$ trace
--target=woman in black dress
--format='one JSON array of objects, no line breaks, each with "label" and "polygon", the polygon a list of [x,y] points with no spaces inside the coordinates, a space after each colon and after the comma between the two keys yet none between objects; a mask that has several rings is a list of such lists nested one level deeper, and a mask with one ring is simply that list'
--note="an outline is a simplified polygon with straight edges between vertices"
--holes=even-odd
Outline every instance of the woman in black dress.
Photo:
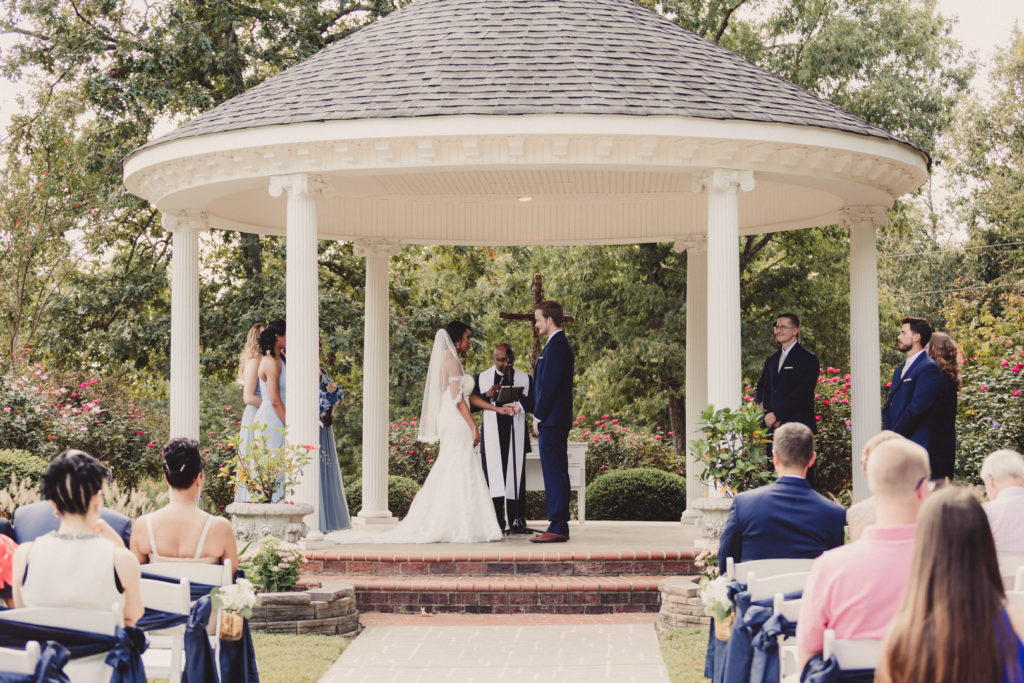
[{"label": "woman in black dress", "polygon": [[926,352],[938,365],[944,376],[945,380],[936,400],[933,410],[942,430],[942,438],[929,447],[932,480],[952,479],[954,475],[954,467],[956,442],[955,423],[957,411],[957,395],[962,386],[960,375],[960,361],[957,347],[949,335],[939,332],[934,332],[926,348]]}]

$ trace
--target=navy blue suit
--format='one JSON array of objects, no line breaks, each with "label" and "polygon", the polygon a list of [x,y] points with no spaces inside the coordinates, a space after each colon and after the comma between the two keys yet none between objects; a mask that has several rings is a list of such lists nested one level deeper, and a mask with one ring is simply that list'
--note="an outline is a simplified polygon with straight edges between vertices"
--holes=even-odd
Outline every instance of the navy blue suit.
[{"label": "navy blue suit", "polygon": [[727,557],[733,557],[735,562],[779,558],[816,558],[824,551],[844,544],[845,509],[814,491],[803,478],[784,476],[772,484],[739,494],[734,500],[721,536],[718,554],[720,571],[725,573]]},{"label": "navy blue suit", "polygon": [[539,357],[535,371],[533,390],[533,415],[540,423],[538,440],[539,452],[544,480],[548,519],[550,523],[547,531],[568,536],[570,486],[568,472],[567,449],[568,435],[573,418],[572,400],[574,368],[574,354],[563,332],[559,331],[550,337]]},{"label": "navy blue suit", "polygon": [[[50,501],[45,500],[22,506],[15,510],[13,521],[15,540],[20,544],[32,541],[36,538],[59,528],[60,519],[55,515]],[[132,527],[132,521],[123,515],[107,508],[102,508],[100,515],[124,541],[125,547],[129,546]]]},{"label": "navy blue suit", "polygon": [[883,429],[892,430],[927,449],[933,467],[932,476],[939,477],[931,451],[935,450],[950,464],[942,463],[938,469],[951,472],[952,452],[955,445],[951,440],[952,426],[948,421],[955,413],[955,392],[952,397],[954,414],[950,415],[948,406],[943,411],[939,404],[948,403],[948,379],[933,360],[923,351],[901,377],[902,366],[898,366],[894,371],[888,396],[883,409]]},{"label": "navy blue suit", "polygon": [[815,433],[817,428],[815,417],[814,398],[816,385],[820,372],[820,365],[817,357],[797,341],[791,348],[785,359],[782,369],[778,368],[781,349],[767,359],[756,388],[755,400],[762,405],[766,413],[773,413],[781,423],[798,422],[807,426]]}]

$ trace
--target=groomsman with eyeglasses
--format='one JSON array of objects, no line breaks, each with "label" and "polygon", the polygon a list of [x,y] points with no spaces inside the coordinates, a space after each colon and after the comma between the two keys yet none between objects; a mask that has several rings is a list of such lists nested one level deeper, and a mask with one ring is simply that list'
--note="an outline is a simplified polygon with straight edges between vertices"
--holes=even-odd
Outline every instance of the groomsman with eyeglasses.
[{"label": "groomsman with eyeglasses", "polygon": [[[766,412],[763,423],[769,430],[769,441],[777,427],[790,422],[802,423],[816,433],[817,428],[815,416],[814,397],[817,382],[820,372],[820,365],[816,356],[799,342],[800,325],[798,316],[792,312],[779,315],[773,328],[775,341],[779,349],[767,359],[755,391],[755,400]],[[813,484],[813,468],[808,475],[808,481]],[[769,443],[768,448],[769,459],[771,447]]]}]

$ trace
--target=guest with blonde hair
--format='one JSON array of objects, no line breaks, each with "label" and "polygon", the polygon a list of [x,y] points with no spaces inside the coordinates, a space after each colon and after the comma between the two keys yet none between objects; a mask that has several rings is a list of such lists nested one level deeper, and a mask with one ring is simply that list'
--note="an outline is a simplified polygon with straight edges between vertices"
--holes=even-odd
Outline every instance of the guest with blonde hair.
[{"label": "guest with blonde hair", "polygon": [[957,395],[962,387],[959,352],[956,345],[949,335],[941,332],[934,332],[926,346],[926,352],[938,365],[944,380],[937,393],[933,407],[933,415],[938,426],[936,437],[929,441],[928,448],[933,480],[953,479],[954,472],[956,437],[955,426],[957,411]]},{"label": "guest with blonde hair", "polygon": [[[872,496],[852,505],[847,511],[847,524],[851,541],[858,540],[865,527],[875,523],[876,515],[876,499]],[[867,463],[872,452],[879,446],[887,441],[895,439],[906,439],[901,434],[888,430],[883,430],[870,439],[863,447],[860,460],[862,471],[867,475]]]},{"label": "guest with blonde hair", "polygon": [[910,577],[899,608],[885,638],[882,656],[874,679],[883,683],[991,683],[1003,681],[1017,683],[1023,680],[1024,652],[1020,637],[1024,630],[1024,609],[1007,603],[994,545],[985,513],[976,497],[967,489],[948,487],[935,493],[922,505],[918,518],[915,548]]},{"label": "guest with blonde hair", "polygon": [[[266,329],[267,323],[261,322],[250,326],[243,349],[239,356],[239,369],[238,378],[243,386],[243,398],[244,408],[240,422],[240,432],[237,447],[237,452],[242,459],[246,456],[252,436],[253,426],[256,414],[263,400],[259,384],[258,371],[262,355],[259,341],[261,333]],[[243,489],[236,492],[236,500],[248,500],[248,493]]]}]

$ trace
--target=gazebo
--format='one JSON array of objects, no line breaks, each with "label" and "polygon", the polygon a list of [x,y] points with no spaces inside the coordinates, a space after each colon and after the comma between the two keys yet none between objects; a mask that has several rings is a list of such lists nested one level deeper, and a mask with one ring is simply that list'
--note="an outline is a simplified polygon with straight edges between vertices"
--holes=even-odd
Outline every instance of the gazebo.
[{"label": "gazebo", "polygon": [[[738,237],[839,223],[850,234],[851,394],[854,453],[880,428],[876,234],[894,200],[924,184],[930,159],[915,146],[795,86],[628,0],[418,0],[133,152],[124,163],[124,185],[159,209],[173,238],[171,341],[171,434],[199,437],[198,232],[208,227],[287,236],[287,316],[289,328],[288,435],[294,443],[317,443],[318,306],[317,239],[350,240],[366,263],[362,460],[364,522],[392,518],[387,508],[389,259],[403,244],[516,245],[628,244],[668,241],[687,253],[686,418],[688,441],[704,405],[739,407],[742,398]],[[316,504],[319,472],[316,462],[306,469],[297,499]],[[688,476],[689,503],[704,493],[695,476]],[[859,468],[854,467],[855,498],[866,490]]]}]

